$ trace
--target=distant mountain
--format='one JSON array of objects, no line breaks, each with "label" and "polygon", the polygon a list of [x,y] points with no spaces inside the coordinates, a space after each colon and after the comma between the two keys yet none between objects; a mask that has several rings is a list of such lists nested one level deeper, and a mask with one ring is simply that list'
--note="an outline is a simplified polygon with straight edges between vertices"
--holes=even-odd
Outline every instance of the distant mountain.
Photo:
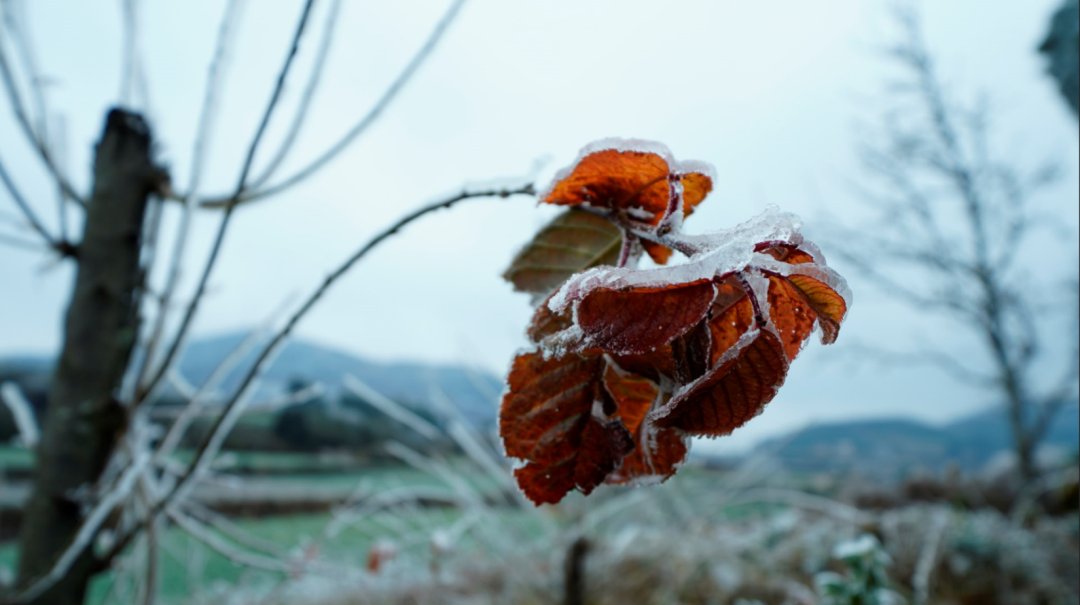
[{"label": "distant mountain", "polygon": [[[875,419],[813,425],[785,436],[764,441],[756,449],[756,453],[771,457],[787,469],[802,472],[849,472],[891,479],[913,470],[940,470],[952,464],[969,471],[981,469],[999,454],[1012,450],[1011,434],[1004,413],[998,408],[992,408],[957,420],[943,426],[934,426],[908,419]],[[1042,445],[1060,452],[1076,452],[1080,444],[1080,405],[1073,403],[1060,411],[1050,427]]]},{"label": "distant mountain", "polygon": [[[292,340],[281,349],[264,372],[260,382],[258,397],[272,397],[285,393],[292,382],[318,382],[333,392],[340,391],[346,376],[353,375],[381,394],[403,404],[418,407],[438,406],[437,400],[444,396],[469,422],[478,425],[494,422],[498,399],[503,389],[502,381],[489,373],[461,366],[415,363],[382,363],[370,361],[332,348],[302,340]],[[245,334],[235,333],[194,341],[189,345],[179,365],[180,373],[193,384],[202,384],[214,371],[244,341]],[[223,381],[223,388],[228,391],[237,386],[245,373],[254,362],[257,347],[238,363]]]},{"label": "distant mountain", "polygon": [[[333,395],[341,391],[345,376],[353,375],[377,392],[402,404],[421,409],[429,408],[438,415],[443,401],[456,408],[467,421],[475,426],[486,426],[494,422],[504,382],[487,372],[460,366],[415,363],[382,363],[370,361],[332,348],[301,340],[292,340],[279,351],[263,374],[253,401],[277,398],[286,393],[293,383],[320,383]],[[201,385],[214,371],[243,341],[246,335],[235,333],[192,341],[178,364],[180,374],[193,385]],[[13,380],[22,386],[36,407],[43,401],[52,369],[52,360],[44,357],[14,356],[0,359],[0,381]],[[259,347],[255,347],[235,365],[222,382],[220,389],[230,393],[254,362]],[[0,430],[5,427],[6,408],[0,404]]]}]

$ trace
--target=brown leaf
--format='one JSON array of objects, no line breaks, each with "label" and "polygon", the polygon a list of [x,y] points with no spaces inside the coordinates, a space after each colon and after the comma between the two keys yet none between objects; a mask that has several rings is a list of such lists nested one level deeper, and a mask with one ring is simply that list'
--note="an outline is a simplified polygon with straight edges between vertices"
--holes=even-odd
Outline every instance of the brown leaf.
[{"label": "brown leaf", "polygon": [[571,354],[558,358],[545,359],[540,351],[516,356],[508,381],[509,390],[503,397],[500,412],[500,432],[507,454],[526,463],[514,472],[519,485],[528,498],[537,504],[558,502],[573,488],[588,494],[619,466],[622,459],[633,447],[630,436],[620,422],[597,417],[595,410],[603,407],[607,397],[602,385],[603,357]]},{"label": "brown leaf", "polygon": [[578,304],[575,319],[591,344],[615,355],[638,355],[647,353],[670,342],[688,331],[703,319],[715,297],[715,289],[710,279],[702,279],[691,282],[666,286],[617,289],[598,288],[588,293]]},{"label": "brown leaf", "polygon": [[573,320],[569,311],[558,313],[551,310],[548,305],[551,295],[537,306],[526,332],[531,341],[539,344],[544,338],[565,330],[573,325]]},{"label": "brown leaf", "polygon": [[557,216],[537,233],[533,240],[516,255],[509,268],[504,272],[503,277],[514,285],[515,290],[533,294],[535,299],[542,298],[557,288],[573,274],[598,265],[612,265],[617,262],[622,240],[621,230],[606,219],[583,211],[570,210]]},{"label": "brown leaf", "polygon": [[760,330],[752,337],[744,338],[740,344],[729,352],[726,360],[704,376],[676,394],[666,405],[655,413],[653,419],[660,428],[675,428],[696,436],[720,436],[728,434],[758,414],[774,396],[786,377],[788,363],[781,343],[768,331]]},{"label": "brown leaf", "polygon": [[688,450],[685,437],[678,431],[671,429],[659,429],[645,419],[659,397],[659,387],[652,381],[609,364],[604,373],[604,386],[615,402],[617,410],[616,414],[633,437],[634,450],[624,458],[621,465],[605,482],[611,484],[619,484],[640,481],[658,480],[662,481],[674,474],[678,466],[685,458]]},{"label": "brown leaf", "polygon": [[711,337],[710,348],[710,367],[715,366],[721,359],[755,323],[754,310],[748,293],[736,276],[729,276],[717,282],[717,296],[710,311],[708,323]]}]

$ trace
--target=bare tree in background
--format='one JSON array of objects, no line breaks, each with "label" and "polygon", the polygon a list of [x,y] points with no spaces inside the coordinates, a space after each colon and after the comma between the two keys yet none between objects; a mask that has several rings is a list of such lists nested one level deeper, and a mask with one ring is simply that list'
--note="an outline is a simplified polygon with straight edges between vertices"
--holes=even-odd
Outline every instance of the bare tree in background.
[{"label": "bare tree in background", "polygon": [[[1039,237],[1054,236],[1053,211],[1075,213],[1075,200],[1051,200],[1059,205],[1039,207],[1044,188],[1058,178],[1053,166],[1026,171],[996,154],[991,142],[991,121],[985,107],[960,106],[944,89],[913,12],[903,9],[896,11],[903,38],[890,54],[903,73],[891,99],[895,103],[860,151],[868,175],[859,184],[861,199],[875,217],[874,222],[843,230],[836,249],[889,295],[919,311],[945,318],[980,344],[977,355],[961,358],[956,351],[931,346],[903,358],[933,363],[961,380],[980,386],[1002,404],[1010,426],[1019,473],[1026,482],[1037,477],[1036,450],[1058,412],[1076,397],[1079,357],[1077,346],[1077,267],[1075,255],[1042,262],[1042,268],[1061,268],[1055,279],[1041,282],[1028,263],[1038,259]],[[1063,250],[1069,236],[1059,233]]]},{"label": "bare tree in background", "polygon": [[[217,98],[237,23],[238,1],[226,2],[208,74],[187,184],[173,184],[153,156],[152,125],[133,109],[112,108],[95,152],[92,190],[85,195],[70,183],[47,127],[58,116],[48,105],[21,1],[2,0],[4,23],[0,33],[0,84],[18,127],[59,191],[55,226],[41,218],[44,201],[29,199],[0,157],[0,188],[22,214],[19,233],[0,233],[0,244],[31,247],[76,265],[76,282],[66,315],[64,338],[36,451],[35,479],[21,529],[19,565],[14,591],[0,597],[0,602],[75,605],[84,601],[89,582],[131,548],[145,548],[147,573],[141,601],[155,600],[156,536],[163,520],[171,520],[200,540],[206,538],[199,522],[190,516],[186,497],[205,471],[244,407],[245,397],[266,362],[329,287],[374,247],[415,219],[469,198],[531,194],[533,185],[468,190],[423,207],[383,231],[349,257],[311,293],[257,353],[256,362],[225,400],[210,430],[187,466],[179,468],[169,454],[204,401],[208,384],[191,395],[188,408],[163,439],[155,439],[148,418],[150,408],[172,375],[238,207],[278,194],[314,176],[367,130],[426,60],[460,10],[464,0],[454,0],[421,47],[373,106],[362,117],[345,117],[340,139],[293,174],[279,175],[278,170],[301,129],[333,39],[340,0],[303,2],[294,32],[256,130],[252,135],[232,192],[209,197],[200,190],[206,148],[214,133]],[[313,64],[286,132],[266,166],[256,167],[256,153],[268,145],[264,138],[309,29],[320,31]],[[178,283],[193,212],[215,212],[221,219],[194,291],[181,297]],[[123,0],[124,48],[120,102],[148,98],[139,46],[139,2]],[[158,250],[158,231],[164,228],[177,229],[172,250]],[[175,225],[162,222],[162,206],[180,204],[183,214]],[[82,213],[82,238],[68,234],[68,213]],[[317,3],[324,16],[321,27],[314,25]],[[164,285],[160,291],[149,291],[156,275]],[[247,557],[275,569],[282,563]]]},{"label": "bare tree in background", "polygon": [[1058,84],[1060,93],[1075,116],[1080,115],[1080,0],[1065,0],[1050,20],[1048,31],[1039,48],[1046,60],[1047,72]]}]

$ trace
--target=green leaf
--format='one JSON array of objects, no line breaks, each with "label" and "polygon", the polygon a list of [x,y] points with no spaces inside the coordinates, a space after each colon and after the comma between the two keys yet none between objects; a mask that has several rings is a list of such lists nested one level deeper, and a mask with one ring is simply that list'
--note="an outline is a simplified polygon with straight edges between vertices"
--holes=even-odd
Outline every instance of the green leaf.
[{"label": "green leaf", "polygon": [[621,246],[622,236],[621,230],[605,218],[581,210],[569,210],[557,216],[540,230],[533,239],[516,256],[509,267],[503,274],[504,278],[513,284],[515,290],[532,294],[534,302],[540,300],[557,288],[572,275],[597,265],[612,265],[616,263]]}]

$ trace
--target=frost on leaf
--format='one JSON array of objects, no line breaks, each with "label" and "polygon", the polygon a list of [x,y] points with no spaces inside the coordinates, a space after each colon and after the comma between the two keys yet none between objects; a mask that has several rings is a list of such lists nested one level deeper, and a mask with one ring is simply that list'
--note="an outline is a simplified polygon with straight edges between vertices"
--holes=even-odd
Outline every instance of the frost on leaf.
[{"label": "frost on leaf", "polygon": [[[788,368],[816,327],[826,345],[834,341],[851,300],[844,279],[827,267],[819,250],[801,237],[797,218],[771,210],[735,228],[697,236],[681,234],[682,221],[710,192],[714,178],[709,167],[691,162],[675,163],[664,146],[646,142],[613,140],[586,147],[577,163],[562,172],[541,200],[585,209],[571,212],[607,222],[629,242],[640,241],[656,261],[666,260],[670,247],[686,252],[690,258],[682,264],[637,270],[637,255],[623,255],[623,266],[611,267],[611,261],[582,266],[529,292],[542,299],[526,332],[537,348],[515,358],[500,412],[500,433],[509,455],[525,462],[516,474],[520,486],[534,502],[556,502],[573,488],[588,493],[602,483],[620,484],[662,480],[672,475],[687,455],[689,436],[724,436],[758,415],[784,382]],[[550,237],[543,231],[517,259],[511,272],[538,242]]]},{"label": "frost on leaf", "polygon": [[542,354],[535,352],[516,357],[509,378],[510,391],[503,399],[500,414],[500,434],[514,437],[505,441],[507,455],[526,461],[525,465],[515,471],[515,476],[526,495],[536,504],[557,502],[575,487],[587,495],[613,471],[631,447],[629,434],[619,422],[602,417],[606,397],[601,380],[603,359],[597,356],[571,354],[558,358],[545,359]]},{"label": "frost on leaf", "polygon": [[656,383],[649,379],[626,371],[610,362],[604,371],[603,380],[605,388],[616,403],[616,415],[632,436],[633,451],[624,458],[618,469],[607,478],[606,483],[618,484],[662,481],[674,474],[679,464],[683,462],[688,452],[687,439],[680,431],[660,428],[646,421],[646,416],[660,395],[660,390]]},{"label": "frost on leaf", "polygon": [[[540,201],[549,204],[588,208],[609,216],[616,224],[649,230],[665,230],[675,227],[701,203],[712,189],[714,171],[710,165],[700,162],[676,162],[667,148],[659,143],[635,140],[609,139],[585,147],[576,163],[560,172],[551,186],[540,194]],[[665,265],[672,251],[660,242],[644,240],[644,249],[656,263]]]},{"label": "frost on leaf", "polygon": [[679,284],[666,287],[643,287],[624,289],[595,289],[577,304],[577,324],[590,344],[610,353],[620,355],[646,354],[684,334],[703,319],[715,296],[715,288],[709,280],[699,280],[686,284]]}]

